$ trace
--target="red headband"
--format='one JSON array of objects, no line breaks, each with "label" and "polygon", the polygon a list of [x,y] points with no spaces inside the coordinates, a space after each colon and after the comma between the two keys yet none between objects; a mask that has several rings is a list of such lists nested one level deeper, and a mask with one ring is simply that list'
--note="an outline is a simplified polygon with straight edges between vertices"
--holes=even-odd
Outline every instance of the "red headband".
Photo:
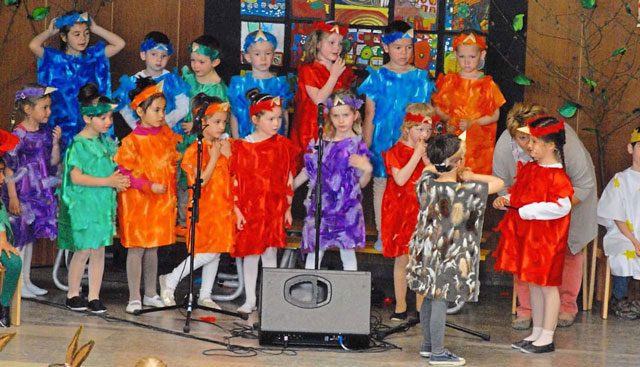
[{"label": "red headband", "polygon": [[406,114],[403,120],[411,122],[428,124],[432,124],[432,118],[428,116],[423,116],[418,114],[406,113]]},{"label": "red headband", "polygon": [[333,23],[321,22],[315,21],[313,24],[313,29],[316,30],[320,30],[327,33],[335,33],[345,37],[348,31],[348,28],[344,26],[341,26],[335,23],[331,24]]},{"label": "red headband", "polygon": [[260,101],[250,106],[250,116],[255,115],[262,111],[272,111],[276,107],[281,107],[281,101],[280,97],[275,97],[271,98],[267,98]]},{"label": "red headband", "polygon": [[485,39],[485,37],[473,34],[466,34],[462,33],[454,38],[453,43],[453,49],[455,50],[459,45],[466,44],[474,45],[478,46],[482,50],[487,50],[487,45]]},{"label": "red headband", "polygon": [[554,117],[547,115],[539,115],[529,119],[525,123],[530,130],[530,134],[536,137],[540,137],[555,133],[564,130],[564,119],[557,120],[558,122],[554,124],[543,127],[532,127],[531,124],[535,121],[545,118],[555,119]]}]

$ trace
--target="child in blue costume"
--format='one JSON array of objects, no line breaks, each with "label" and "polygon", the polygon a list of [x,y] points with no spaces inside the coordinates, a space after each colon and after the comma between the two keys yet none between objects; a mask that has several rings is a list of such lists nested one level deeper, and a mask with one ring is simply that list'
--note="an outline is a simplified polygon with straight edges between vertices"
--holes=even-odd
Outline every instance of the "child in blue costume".
[{"label": "child in blue costume", "polygon": [[[374,168],[373,173],[374,208],[376,228],[380,234],[380,226],[382,198],[386,185],[387,176],[383,159],[381,153],[387,151],[397,142],[401,135],[401,129],[406,105],[410,103],[430,103],[431,94],[434,88],[434,84],[429,78],[427,71],[415,68],[410,63],[413,53],[413,46],[414,40],[413,31],[407,23],[400,21],[395,21],[385,27],[382,39],[384,51],[389,55],[389,62],[377,70],[368,67],[369,76],[358,89],[358,93],[366,95],[365,112],[363,131],[363,138],[373,154],[371,161]],[[380,239],[375,245],[382,249]]]},{"label": "child in blue costume", "polygon": [[[151,77],[158,83],[164,80],[163,91],[167,102],[165,120],[167,124],[174,132],[182,134],[184,132],[180,124],[189,112],[189,86],[180,77],[176,68],[171,72],[165,69],[174,50],[168,37],[163,33],[156,31],[152,31],[145,36],[140,48],[140,57],[145,63],[145,69],[132,76],[123,75],[120,79],[120,86],[113,94],[113,98],[119,102],[115,112],[119,112],[131,129],[135,129],[139,118],[129,107],[130,100],[129,92],[135,88],[135,82],[138,77]],[[113,135],[113,126],[108,134]]]},{"label": "child in blue costume", "polygon": [[[59,89],[52,94],[52,113],[48,122],[50,127],[60,126],[62,130],[62,142],[61,146],[63,152],[76,134],[81,130],[84,124],[79,113],[79,105],[76,97],[81,86],[91,82],[97,85],[101,94],[111,96],[111,88],[109,58],[115,55],[125,47],[125,41],[117,35],[99,26],[85,13],[71,11],[61,17],[53,19],[47,30],[35,36],[29,44],[30,49],[38,59],[37,76],[40,84]],[[61,43],[60,50],[48,47],[43,47],[44,41],[60,33]],[[94,46],[89,47],[90,33],[94,33],[108,43],[99,42]]]},{"label": "child in blue costume", "polygon": [[[277,44],[277,39],[271,33],[260,31],[254,31],[246,37],[243,48],[245,60],[251,64],[252,71],[243,76],[238,75],[231,78],[230,85],[227,91],[233,115],[231,117],[231,134],[234,139],[243,138],[255,130],[255,126],[250,119],[249,109],[250,101],[245,97],[246,91],[257,88],[264,93],[280,97],[284,112],[289,101],[293,98],[293,94],[289,88],[285,76],[274,77],[269,71]],[[288,114],[284,113],[284,122],[277,133],[286,137],[288,129]]]}]

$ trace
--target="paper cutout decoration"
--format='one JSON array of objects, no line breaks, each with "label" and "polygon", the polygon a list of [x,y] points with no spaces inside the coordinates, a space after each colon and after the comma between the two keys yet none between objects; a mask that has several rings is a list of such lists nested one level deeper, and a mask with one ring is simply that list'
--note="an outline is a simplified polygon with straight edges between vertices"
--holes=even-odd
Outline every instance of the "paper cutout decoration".
[{"label": "paper cutout decoration", "polygon": [[258,16],[276,18],[281,18],[285,16],[286,8],[286,0],[240,0],[241,15],[254,16]]},{"label": "paper cutout decoration", "polygon": [[415,31],[431,31],[436,30],[437,10],[438,0],[396,0],[394,10],[394,19],[399,20],[403,20],[412,26]]},{"label": "paper cutout decoration", "polygon": [[526,86],[532,85],[534,82],[524,74],[520,74],[516,76],[513,79],[514,82],[519,85]]},{"label": "paper cutout decoration", "polygon": [[558,113],[562,116],[566,118],[571,118],[576,115],[577,110],[582,107],[578,104],[573,102],[566,102],[558,109]]},{"label": "paper cutout decoration", "polygon": [[419,33],[414,36],[416,36],[416,40],[414,44],[414,56],[413,61],[415,67],[425,70],[428,70],[432,77],[435,77],[436,70],[437,50],[437,46],[438,38],[437,34],[431,34]]}]

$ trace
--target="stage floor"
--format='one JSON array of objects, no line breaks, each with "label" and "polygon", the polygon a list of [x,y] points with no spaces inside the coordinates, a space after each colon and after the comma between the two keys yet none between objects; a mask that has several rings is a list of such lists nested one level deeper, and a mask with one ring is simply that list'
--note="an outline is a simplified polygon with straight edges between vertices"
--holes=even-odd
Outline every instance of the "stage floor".
[{"label": "stage floor", "polygon": [[[19,333],[0,355],[0,367],[25,366],[34,367],[47,366],[51,363],[63,363],[66,349],[78,325],[86,326],[80,341],[84,343],[91,339],[96,341],[95,347],[83,366],[134,366],[137,360],[149,356],[156,356],[162,359],[171,367],[236,366],[348,366],[353,367],[377,365],[410,367],[427,365],[428,360],[420,357],[418,353],[421,337],[419,325],[406,332],[389,336],[385,340],[401,348],[378,353],[352,353],[340,350],[298,350],[294,348],[283,351],[277,348],[257,351],[256,356],[241,358],[243,354],[233,354],[220,345],[180,336],[185,318],[176,311],[160,312],[137,317],[125,314],[124,310],[127,293],[126,283],[107,279],[102,297],[109,310],[110,319],[67,311],[59,306],[64,302],[64,293],[54,289],[50,280],[50,268],[34,269],[35,277],[52,292],[42,299],[51,303],[45,304],[26,300],[23,304],[22,326],[9,329],[0,329],[0,333],[14,331]],[[622,321],[613,316],[607,321],[602,320],[597,312],[580,313],[575,324],[569,328],[559,328],[556,333],[556,353],[544,355],[526,355],[513,349],[508,345],[528,334],[510,329],[510,290],[494,287],[483,287],[479,303],[466,305],[461,314],[449,317],[447,321],[492,335],[490,343],[447,327],[445,343],[448,348],[466,359],[469,366],[637,366],[640,355],[637,347],[640,343],[639,321]],[[259,320],[257,312],[246,321],[218,314],[215,325],[199,322],[192,323],[192,336],[223,342],[232,334],[228,331],[240,325],[250,326]],[[259,347],[257,340],[237,337],[230,340],[231,343],[248,347]],[[382,314],[385,325],[394,326],[398,324],[388,320],[391,308],[374,308],[374,314]],[[236,305],[231,303],[220,303],[224,308],[235,309]],[[143,325],[164,329],[177,334],[143,327]],[[194,316],[213,316],[198,310]],[[128,320],[140,324],[134,324],[116,319]]]}]

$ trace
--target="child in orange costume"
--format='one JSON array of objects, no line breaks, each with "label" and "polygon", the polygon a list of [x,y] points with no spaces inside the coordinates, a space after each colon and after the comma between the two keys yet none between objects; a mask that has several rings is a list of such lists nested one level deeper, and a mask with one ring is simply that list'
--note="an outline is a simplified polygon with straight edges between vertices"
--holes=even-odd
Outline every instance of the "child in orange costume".
[{"label": "child in orange costume", "polygon": [[282,104],[280,98],[264,94],[255,88],[248,91],[246,95],[251,102],[250,109],[251,122],[256,126],[256,130],[243,139],[234,141],[231,162],[231,169],[236,181],[234,189],[238,232],[233,257],[243,257],[246,302],[236,311],[242,313],[251,313],[256,308],[256,297],[255,290],[258,272],[258,263],[261,258],[264,267],[277,267],[277,248],[286,246],[285,225],[291,224],[291,202],[293,195],[293,176],[299,151],[289,139],[277,134],[282,122]]},{"label": "child in orange costume", "polygon": [[466,165],[475,173],[484,174],[491,174],[494,145],[496,140],[496,127],[499,116],[499,109],[506,101],[493,79],[481,72],[486,54],[486,46],[485,38],[473,31],[466,30],[454,38],[453,45],[458,63],[461,69],[459,73],[441,74],[436,81],[437,92],[432,96],[432,104],[436,107],[436,112],[442,119],[448,123],[447,130],[458,135],[467,130],[465,159]]},{"label": "child in orange costume", "polygon": [[[233,211],[234,207],[230,171],[231,141],[225,131],[230,109],[229,103],[217,97],[200,93],[193,98],[193,116],[196,116],[205,103],[209,103],[205,110],[202,125],[203,142],[200,165],[201,169],[201,197],[199,203],[199,217],[196,225],[194,269],[202,268],[202,281],[197,304],[210,308],[221,309],[211,298],[211,294],[216,276],[221,253],[228,253],[232,251],[235,241],[235,233],[236,219]],[[174,293],[178,283],[190,273],[191,258],[189,256],[170,273],[159,277],[162,300],[167,307],[175,305]],[[186,149],[181,166],[185,170],[189,187],[193,187],[196,181],[198,141],[195,141]],[[187,250],[190,252],[192,211],[187,211]],[[193,188],[190,192],[189,203],[193,198]]]},{"label": "child in orange costume", "polygon": [[177,213],[176,182],[177,161],[180,157],[175,148],[181,138],[166,125],[164,120],[166,100],[162,92],[162,82],[157,84],[150,78],[139,78],[136,82],[136,88],[130,92],[131,108],[141,118],[135,130],[122,140],[122,144],[114,158],[121,172],[130,177],[131,187],[118,194],[118,212],[122,245],[128,249],[127,260],[127,274],[130,296],[126,312],[131,313],[141,309],[140,284],[142,269],[144,264],[145,295],[143,301],[144,305],[155,307],[164,307],[163,303],[156,291],[157,263],[157,248],[175,243],[175,222]]}]

